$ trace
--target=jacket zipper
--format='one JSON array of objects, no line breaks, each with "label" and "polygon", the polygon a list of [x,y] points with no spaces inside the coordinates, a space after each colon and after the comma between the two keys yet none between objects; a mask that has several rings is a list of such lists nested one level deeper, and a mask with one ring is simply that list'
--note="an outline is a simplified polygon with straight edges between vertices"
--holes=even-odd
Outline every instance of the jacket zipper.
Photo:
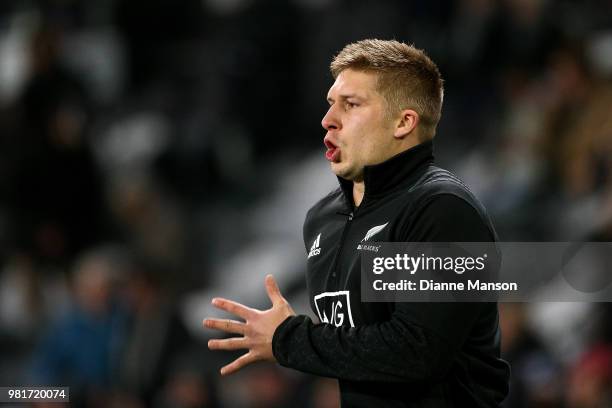
[{"label": "jacket zipper", "polygon": [[339,274],[337,270],[338,265],[340,257],[344,244],[349,226],[354,216],[352,211],[348,214],[344,213],[340,213],[340,214],[348,216],[347,220],[343,229],[340,241],[340,244],[333,263],[332,272],[332,277],[334,280],[334,287],[335,285]]}]

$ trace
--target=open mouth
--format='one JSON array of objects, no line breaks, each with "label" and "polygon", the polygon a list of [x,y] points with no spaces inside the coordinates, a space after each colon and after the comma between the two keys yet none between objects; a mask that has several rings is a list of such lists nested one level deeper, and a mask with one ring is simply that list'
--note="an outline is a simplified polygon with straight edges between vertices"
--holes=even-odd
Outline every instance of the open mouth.
[{"label": "open mouth", "polygon": [[339,161],[340,151],[339,147],[337,146],[327,138],[325,138],[324,141],[325,146],[327,147],[327,151],[325,152],[325,156],[328,161],[333,162],[337,162]]}]

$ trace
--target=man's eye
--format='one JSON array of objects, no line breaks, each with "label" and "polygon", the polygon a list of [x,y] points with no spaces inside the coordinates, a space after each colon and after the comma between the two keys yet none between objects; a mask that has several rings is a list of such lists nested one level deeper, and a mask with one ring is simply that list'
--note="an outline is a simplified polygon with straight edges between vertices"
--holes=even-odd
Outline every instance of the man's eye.
[{"label": "man's eye", "polygon": [[357,103],[346,102],[346,107],[349,109],[353,108],[359,105],[355,104]]}]

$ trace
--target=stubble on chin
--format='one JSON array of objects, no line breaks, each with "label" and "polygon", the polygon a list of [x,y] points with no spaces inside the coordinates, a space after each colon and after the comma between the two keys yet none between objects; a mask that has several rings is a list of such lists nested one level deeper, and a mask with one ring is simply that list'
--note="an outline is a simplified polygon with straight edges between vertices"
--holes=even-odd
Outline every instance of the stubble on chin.
[{"label": "stubble on chin", "polygon": [[331,168],[333,173],[337,176],[350,181],[357,182],[363,182],[363,168],[358,170],[345,167],[345,168],[336,167],[332,164]]}]

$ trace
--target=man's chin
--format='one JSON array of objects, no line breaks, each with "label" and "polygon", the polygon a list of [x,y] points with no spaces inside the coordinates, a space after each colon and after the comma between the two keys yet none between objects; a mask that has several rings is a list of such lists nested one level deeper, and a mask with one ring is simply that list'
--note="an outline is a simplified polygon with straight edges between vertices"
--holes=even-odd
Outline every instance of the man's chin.
[{"label": "man's chin", "polygon": [[346,167],[340,162],[330,162],[330,168],[331,170],[335,175],[339,177],[346,178],[346,172],[347,174]]},{"label": "man's chin", "polygon": [[337,176],[347,180],[354,181],[358,181],[362,176],[362,172],[358,172],[350,168],[344,164],[340,162],[331,162],[330,165],[332,172]]}]

